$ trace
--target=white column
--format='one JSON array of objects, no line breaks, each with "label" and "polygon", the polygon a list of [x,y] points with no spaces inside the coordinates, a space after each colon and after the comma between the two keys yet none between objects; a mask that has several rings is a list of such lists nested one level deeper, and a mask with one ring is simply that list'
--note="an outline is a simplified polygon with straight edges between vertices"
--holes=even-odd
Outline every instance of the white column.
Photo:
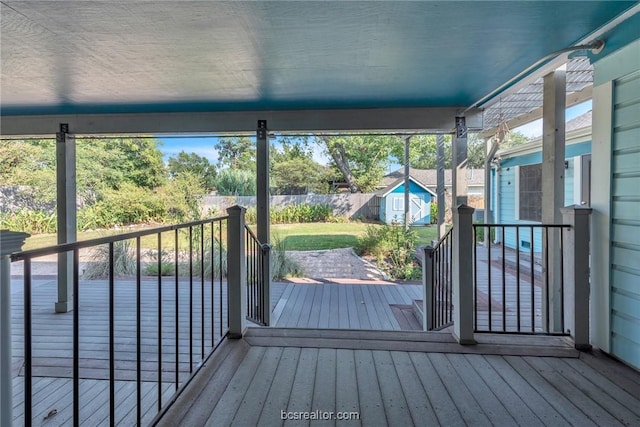
[{"label": "white column", "polygon": [[[546,224],[559,224],[562,220],[561,208],[564,207],[565,116],[566,94],[566,76],[564,71],[558,70],[544,76],[543,83],[543,112],[542,183],[542,222]],[[542,246],[548,250],[549,264],[547,268],[549,283],[543,287],[543,300],[549,302],[549,328],[551,332],[561,332],[561,291],[560,287],[561,273],[559,250],[559,230],[549,230],[549,241]],[[544,311],[542,319],[546,318]],[[547,258],[543,253],[543,259]]]},{"label": "white column", "polygon": [[563,248],[564,268],[565,328],[569,330],[574,340],[575,347],[579,350],[590,350],[590,277],[589,255],[590,235],[590,217],[592,209],[576,205],[562,209],[563,219],[564,224],[570,225],[571,229],[566,231]]},{"label": "white column", "polygon": [[460,205],[453,210],[453,222],[454,228],[452,237],[453,241],[452,277],[453,285],[453,300],[454,336],[459,343],[465,345],[476,344],[474,337],[474,326],[473,321],[474,317],[473,268],[473,235],[472,216],[475,209],[465,205]]},{"label": "white column", "polygon": [[[73,242],[77,241],[76,223],[76,149],[75,138],[69,134],[68,124],[60,124],[60,131],[56,135],[56,162],[57,184],[57,240],[58,244]],[[54,310],[59,313],[64,313],[72,310],[73,290],[73,256],[72,252],[58,254],[58,295]]]},{"label": "white column", "polygon": [[229,216],[227,231],[227,259],[228,271],[227,275],[228,287],[229,338],[242,338],[246,327],[246,318],[247,314],[246,275],[245,232],[245,208],[236,205],[226,209]]},{"label": "white column", "polygon": [[411,218],[410,193],[410,170],[409,151],[410,137],[405,138],[404,151],[404,229],[408,230]]},{"label": "white column", "polygon": [[[257,186],[256,184],[257,193],[256,197],[257,211],[257,236],[259,241],[264,245],[269,245],[270,241],[270,207],[269,166],[270,162],[269,157],[269,137],[266,120],[259,120],[256,134]],[[263,294],[264,320],[268,326],[270,323],[271,306],[270,297],[271,271],[271,258],[269,249],[262,251],[263,261],[263,281],[264,290]]]},{"label": "white column", "polygon": [[12,425],[12,375],[11,371],[12,361],[11,320],[11,280],[10,278],[11,268],[10,254],[20,251],[25,240],[29,235],[25,233],[0,230],[0,426],[8,426]]},{"label": "white column", "polygon": [[468,153],[467,134],[467,130],[465,117],[455,117],[456,126],[452,149],[452,207],[456,207],[462,204],[467,205],[467,193],[466,168]]},{"label": "white column", "polygon": [[438,205],[437,214],[438,240],[442,239],[445,233],[445,214],[446,210],[445,191],[445,169],[444,146],[444,135],[438,134],[436,139],[437,153],[437,207]]}]

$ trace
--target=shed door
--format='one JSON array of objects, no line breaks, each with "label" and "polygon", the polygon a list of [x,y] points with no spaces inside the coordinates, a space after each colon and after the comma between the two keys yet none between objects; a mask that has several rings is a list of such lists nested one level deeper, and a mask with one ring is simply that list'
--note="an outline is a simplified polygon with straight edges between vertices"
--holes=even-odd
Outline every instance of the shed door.
[{"label": "shed door", "polygon": [[614,127],[612,140],[611,201],[611,252],[610,263],[611,353],[635,366],[640,368],[640,121],[638,121],[638,101],[640,101],[640,70],[614,81],[613,112]]},{"label": "shed door", "polygon": [[424,213],[422,199],[415,196],[411,196],[410,211],[411,221],[414,222],[421,220],[425,215]]}]

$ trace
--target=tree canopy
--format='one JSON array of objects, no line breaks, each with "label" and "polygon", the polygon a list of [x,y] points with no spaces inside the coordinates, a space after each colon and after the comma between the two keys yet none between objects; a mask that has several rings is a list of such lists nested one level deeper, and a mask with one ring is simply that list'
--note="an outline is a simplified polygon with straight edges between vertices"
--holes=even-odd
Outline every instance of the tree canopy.
[{"label": "tree canopy", "polygon": [[206,190],[210,191],[215,188],[216,171],[214,166],[210,163],[208,159],[195,153],[187,153],[184,151],[180,151],[177,155],[169,157],[168,162],[169,177],[175,178],[188,172],[200,180],[201,184]]},{"label": "tree canopy", "polygon": [[234,137],[232,138],[220,138],[216,146],[219,156],[217,165],[219,169],[229,168],[239,170],[252,171],[256,171],[256,147],[249,137]]}]

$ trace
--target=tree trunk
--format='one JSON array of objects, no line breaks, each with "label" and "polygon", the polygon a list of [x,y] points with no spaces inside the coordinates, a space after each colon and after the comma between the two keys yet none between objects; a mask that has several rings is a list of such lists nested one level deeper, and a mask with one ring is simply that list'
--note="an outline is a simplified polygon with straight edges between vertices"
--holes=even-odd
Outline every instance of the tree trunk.
[{"label": "tree trunk", "polygon": [[350,192],[353,193],[359,192],[359,188],[351,171],[348,162],[348,157],[343,145],[339,143],[330,143],[326,138],[321,138],[325,144],[336,165],[342,174],[349,187]]}]

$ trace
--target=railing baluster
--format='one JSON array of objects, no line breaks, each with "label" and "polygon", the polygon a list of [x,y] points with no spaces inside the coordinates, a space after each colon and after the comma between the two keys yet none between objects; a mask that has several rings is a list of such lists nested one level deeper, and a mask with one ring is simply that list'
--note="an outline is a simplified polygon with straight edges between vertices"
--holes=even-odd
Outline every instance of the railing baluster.
[{"label": "railing baluster", "polygon": [[[142,321],[141,308],[141,239],[139,235],[136,239],[136,403],[137,401],[136,415],[137,425],[141,425],[142,413],[142,385],[141,372],[142,368],[141,363],[141,325]],[[157,255],[159,260],[161,259],[161,254],[159,251]],[[157,273],[161,274],[160,265]]]},{"label": "railing baluster", "polygon": [[[79,251],[76,247],[73,252],[73,264],[74,268],[73,275],[73,422],[74,426],[79,426],[80,413],[79,398],[79,343],[80,339],[79,334],[79,272],[78,268],[79,262]],[[112,271],[113,259],[111,253],[110,258],[110,276]]]},{"label": "railing baluster", "polygon": [[157,234],[158,264],[158,280],[157,284],[158,288],[157,294],[158,298],[158,327],[157,331],[158,335],[158,377],[157,381],[158,387],[158,411],[162,410],[162,296],[161,256],[160,255],[162,247],[162,233]]},{"label": "railing baluster", "polygon": [[215,283],[215,229],[214,222],[211,222],[211,247],[210,251],[211,279],[211,348],[215,347],[215,297],[214,293]]},{"label": "railing baluster", "polygon": [[177,391],[179,387],[179,360],[180,362],[179,351],[179,246],[179,231],[177,228],[175,231],[174,243],[175,257],[175,280],[174,287],[175,309],[174,321],[175,323],[175,362],[174,360],[175,368],[175,390]]},{"label": "railing baluster", "polygon": [[109,371],[109,396],[110,394],[109,405],[110,416],[109,418],[111,427],[115,425],[115,407],[116,403],[115,398],[115,317],[115,299],[114,295],[115,291],[114,264],[114,243],[110,242],[108,250],[109,254],[109,278],[108,282],[109,292]]},{"label": "railing baluster", "polygon": [[519,233],[520,227],[515,227],[516,231],[516,293],[517,315],[517,331],[520,332],[521,330],[521,312],[520,289],[520,237]]},{"label": "railing baluster", "polygon": [[219,304],[220,332],[220,336],[223,336],[223,270],[222,241],[223,243],[222,237],[223,233],[222,232],[222,222],[219,228],[219,271],[220,275],[219,280]]},{"label": "railing baluster", "polygon": [[545,275],[545,280],[544,284],[546,292],[546,301],[542,302],[546,305],[546,332],[550,332],[550,310],[552,309],[550,301],[551,301],[551,296],[552,288],[549,284],[549,253],[548,249],[549,245],[549,230],[547,227],[545,230],[545,235],[543,251],[545,255],[544,267]]},{"label": "railing baluster", "polygon": [[200,231],[200,263],[201,271],[200,269],[201,285],[201,301],[200,305],[201,313],[201,337],[200,335],[201,343],[201,359],[204,359],[205,353],[205,326],[204,322],[205,314],[205,305],[204,298],[205,300],[204,292],[205,286],[204,279],[205,281],[204,268],[204,224],[201,224]]},{"label": "railing baluster", "polygon": [[[491,246],[489,246],[488,255],[488,270],[487,297],[488,301],[487,302],[488,324],[488,329],[491,333],[492,329],[492,276],[491,253]],[[500,244],[504,246],[505,242],[504,230],[502,230],[501,240]],[[497,226],[496,231],[497,233]]]},{"label": "railing baluster", "polygon": [[561,307],[561,333],[565,333],[564,304],[564,244],[564,233],[565,229],[560,227],[559,231],[560,235],[560,287],[561,299],[560,303]]},{"label": "railing baluster", "polygon": [[535,332],[535,271],[535,265],[534,260],[535,254],[534,243],[535,237],[534,232],[534,228],[532,225],[530,228],[531,233],[530,252],[530,268],[531,290],[531,333]]},{"label": "railing baluster", "polygon": [[193,228],[191,225],[189,228],[189,373],[192,373],[193,369]]},{"label": "railing baluster", "polygon": [[32,421],[32,306],[31,308],[32,291],[31,258],[27,257],[24,261],[24,351],[24,359],[25,367],[24,380],[25,382],[24,397],[25,425],[30,425]]},{"label": "railing baluster", "polygon": [[[506,262],[505,243],[502,246],[502,330],[506,332],[506,308],[507,304],[506,297]],[[504,225],[502,228],[502,233],[504,236],[506,231]],[[491,301],[489,301],[489,306],[491,306]]]}]

